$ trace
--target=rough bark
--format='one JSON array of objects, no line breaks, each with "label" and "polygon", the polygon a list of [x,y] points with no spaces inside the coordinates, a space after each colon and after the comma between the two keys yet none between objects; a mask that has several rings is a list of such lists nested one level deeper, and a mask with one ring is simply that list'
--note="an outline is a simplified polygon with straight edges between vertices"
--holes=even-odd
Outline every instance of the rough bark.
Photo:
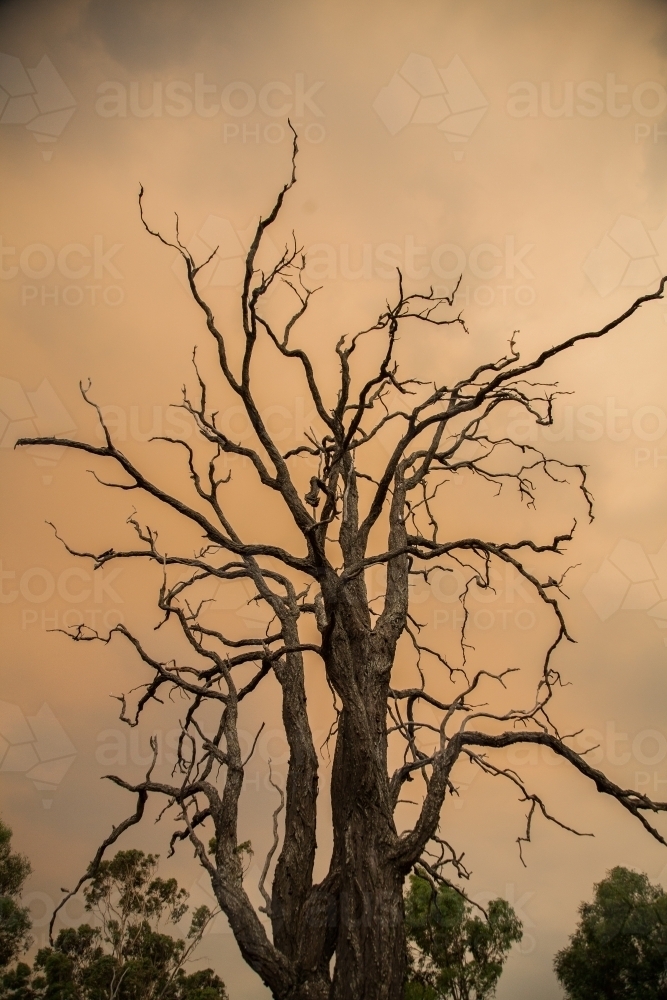
[{"label": "rough bark", "polygon": [[399,872],[392,856],[397,839],[389,798],[385,771],[378,782],[378,765],[382,752],[372,734],[375,725],[353,711],[343,708],[339,724],[340,734],[335,755],[332,794],[335,845],[334,854],[341,868],[336,964],[331,997],[337,1000],[351,996],[365,997],[369,1000],[393,1000],[400,998],[405,966],[405,942],[403,912],[403,873]]}]

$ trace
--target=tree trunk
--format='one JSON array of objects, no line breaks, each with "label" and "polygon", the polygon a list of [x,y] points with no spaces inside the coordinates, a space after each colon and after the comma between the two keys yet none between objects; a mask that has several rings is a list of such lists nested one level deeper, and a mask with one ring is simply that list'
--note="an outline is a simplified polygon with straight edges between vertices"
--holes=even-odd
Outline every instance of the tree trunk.
[{"label": "tree trunk", "polygon": [[402,878],[388,866],[373,848],[364,843],[365,835],[360,833],[358,843],[353,846],[355,857],[349,867],[342,885],[340,900],[341,931],[337,945],[335,972],[331,996],[335,1000],[340,1000],[352,996],[365,1000],[398,1000],[402,995],[402,987],[405,970],[405,947]]},{"label": "tree trunk", "polygon": [[330,981],[328,976],[319,976],[313,979],[309,979],[304,982],[297,985],[286,995],[279,1000],[329,1000],[331,989]]},{"label": "tree trunk", "polygon": [[396,647],[345,610],[340,603],[328,636],[326,661],[329,676],[344,705],[339,718],[332,778],[332,805],[334,837],[333,868],[340,872],[335,969],[330,1000],[401,1000],[405,965],[403,877],[393,858],[398,839],[394,822],[387,770],[387,702],[389,675]]}]

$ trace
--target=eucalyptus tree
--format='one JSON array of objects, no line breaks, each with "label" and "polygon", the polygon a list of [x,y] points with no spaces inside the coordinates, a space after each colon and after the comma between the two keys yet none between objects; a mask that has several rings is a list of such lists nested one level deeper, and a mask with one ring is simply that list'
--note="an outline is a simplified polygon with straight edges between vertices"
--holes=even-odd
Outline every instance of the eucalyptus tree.
[{"label": "eucalyptus tree", "polygon": [[24,888],[24,884],[33,870],[27,857],[12,850],[12,830],[0,819],[0,970],[6,967],[31,945],[30,931],[32,926],[28,908],[20,906],[20,898]]},{"label": "eucalyptus tree", "polygon": [[555,955],[554,968],[568,1000],[605,1000],[609,997],[621,997],[625,1000],[663,1000],[667,995],[667,895],[661,886],[652,885],[646,874],[615,866],[594,888],[593,902],[583,902],[579,908],[580,920],[567,945]]}]

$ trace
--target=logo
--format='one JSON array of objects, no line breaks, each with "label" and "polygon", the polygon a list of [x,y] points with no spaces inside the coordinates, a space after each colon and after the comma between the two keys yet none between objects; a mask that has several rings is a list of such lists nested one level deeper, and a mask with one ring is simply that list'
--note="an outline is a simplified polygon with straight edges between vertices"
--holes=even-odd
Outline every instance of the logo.
[{"label": "logo", "polygon": [[[123,248],[123,244],[117,243],[105,249],[104,235],[96,234],[88,245],[72,242],[62,245],[57,249],[44,243],[31,243],[19,248],[5,244],[0,234],[0,280],[9,282],[26,277],[36,284],[21,281],[20,288],[22,305],[60,306],[77,307],[83,304],[96,305],[102,302],[108,306],[118,306],[124,301],[125,291],[121,286],[108,284],[108,277],[123,281],[123,276],[113,259]],[[84,279],[105,282],[101,284],[83,284]],[[53,277],[54,284],[47,284],[44,280]],[[61,277],[74,283],[62,284]]]},{"label": "logo", "polygon": [[[25,392],[19,382],[0,376],[0,449],[12,449],[20,437],[53,436],[76,431],[76,425],[48,381],[44,379],[37,389],[31,392]],[[64,453],[64,448],[48,446],[33,446],[30,451],[37,466],[53,468]],[[50,485],[53,476],[46,474],[42,476],[43,485]]]},{"label": "logo", "polygon": [[[155,79],[140,86],[140,81],[130,81],[129,86],[119,81],[105,81],[97,87],[98,100],[95,105],[95,112],[102,118],[125,117],[129,114],[136,118],[161,117],[166,113],[169,117],[182,118],[194,114],[203,119],[211,118],[221,113],[235,119],[248,117],[256,111],[269,118],[290,118],[294,125],[301,126],[307,112],[317,118],[322,118],[326,115],[313,98],[326,82],[319,80],[307,87],[305,73],[296,72],[293,87],[282,80],[269,81],[258,90],[246,81],[232,81],[223,86],[218,96],[218,85],[206,82],[204,73],[194,73],[194,84],[181,80],[163,81]],[[311,130],[309,126],[304,129],[306,141],[319,142],[324,138],[324,128],[320,125]],[[274,135],[267,141],[272,142],[281,141]]]},{"label": "logo", "polygon": [[[508,88],[507,112],[514,118],[537,117],[540,113],[549,118],[572,118],[576,115],[585,118],[595,118],[604,114],[617,119],[627,117],[633,110],[641,116],[652,118],[661,116],[667,106],[667,92],[662,84],[655,81],[644,81],[633,88],[630,94],[630,85],[617,82],[615,73],[611,72],[606,74],[604,83],[592,80],[578,81],[565,81],[559,85],[546,80],[538,84],[531,81],[517,81]],[[635,128],[635,142],[651,133],[647,123],[639,123]]]},{"label": "logo", "polygon": [[[47,56],[43,57],[36,67],[25,69],[17,57],[0,53],[0,124],[21,124],[31,131],[39,143],[54,143],[61,134],[75,111],[76,101],[64,82]],[[50,161],[54,150],[44,150],[41,155],[45,161]]]},{"label": "logo", "polygon": [[[197,276],[197,284],[200,289],[208,287],[236,287],[242,282],[245,270],[245,260],[257,228],[257,220],[253,221],[248,227],[242,230],[236,230],[228,219],[209,214],[203,225],[186,245],[197,265],[201,264],[214,254],[213,258]],[[187,288],[187,278],[184,263],[179,253],[171,267],[183,286]],[[274,244],[266,234],[262,240],[262,251],[270,253],[273,259],[277,261],[280,255]]]},{"label": "logo", "polygon": [[[22,773],[32,781],[38,792],[52,792],[56,790],[74,760],[76,749],[47,703],[42,706],[36,715],[26,717],[18,706],[5,702],[0,702],[0,773]],[[53,798],[42,798],[43,808],[50,808]]]},{"label": "logo", "polygon": [[658,628],[667,628],[667,541],[657,553],[647,555],[639,543],[623,539],[618,543],[609,557],[602,564],[599,570],[590,577],[583,589],[584,594],[601,621],[605,621],[620,610],[643,611],[654,620]]},{"label": "logo", "polygon": [[[437,69],[430,58],[413,53],[406,59],[399,72],[394,74],[388,86],[382,88],[372,106],[392,136],[409,124],[433,124],[453,143],[466,143],[485,113],[489,103],[479,88],[459,56],[455,56],[446,69]],[[463,150],[457,149],[454,158],[460,161],[463,157]]]},{"label": "logo", "polygon": [[618,219],[609,233],[604,236],[598,247],[589,253],[583,265],[583,270],[599,294],[604,297],[622,286],[640,288],[657,283],[662,275],[667,273],[667,215],[657,229],[648,231],[639,219],[623,215]]}]

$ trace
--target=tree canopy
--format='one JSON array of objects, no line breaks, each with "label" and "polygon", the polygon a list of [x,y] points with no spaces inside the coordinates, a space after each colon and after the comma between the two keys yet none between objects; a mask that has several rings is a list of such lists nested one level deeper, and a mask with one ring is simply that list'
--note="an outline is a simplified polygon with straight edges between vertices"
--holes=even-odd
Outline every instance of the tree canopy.
[{"label": "tree canopy", "polygon": [[86,909],[98,918],[95,926],[85,923],[76,928],[66,928],[60,931],[53,946],[39,949],[32,968],[26,963],[20,963],[3,977],[0,989],[1,1000],[228,1000],[223,981],[209,968],[186,974],[184,966],[190,959],[213,915],[206,906],[198,907],[192,914],[186,937],[174,937],[162,928],[162,923],[177,925],[188,911],[187,894],[173,878],[165,880],[155,875],[158,857],[138,850],[119,851],[113,859],[101,863],[96,874],[84,891]]},{"label": "tree canopy", "polygon": [[473,908],[459,892],[447,885],[435,886],[431,880],[412,874],[406,900],[406,933],[408,941],[408,971],[404,1000],[484,1000],[494,995],[505,961],[513,943],[521,940],[523,933],[521,923],[509,903],[500,898],[490,901],[485,919],[473,913]]},{"label": "tree canopy", "polygon": [[580,921],[567,946],[557,953],[554,962],[555,971],[570,1000],[667,1000],[667,895],[662,888],[651,884],[647,875],[616,866],[594,888],[593,902],[583,902],[579,909]]},{"label": "tree canopy", "polygon": [[5,968],[29,946],[31,923],[28,909],[20,906],[20,899],[24,884],[32,870],[29,860],[24,856],[11,850],[12,830],[0,820],[0,969]]}]

